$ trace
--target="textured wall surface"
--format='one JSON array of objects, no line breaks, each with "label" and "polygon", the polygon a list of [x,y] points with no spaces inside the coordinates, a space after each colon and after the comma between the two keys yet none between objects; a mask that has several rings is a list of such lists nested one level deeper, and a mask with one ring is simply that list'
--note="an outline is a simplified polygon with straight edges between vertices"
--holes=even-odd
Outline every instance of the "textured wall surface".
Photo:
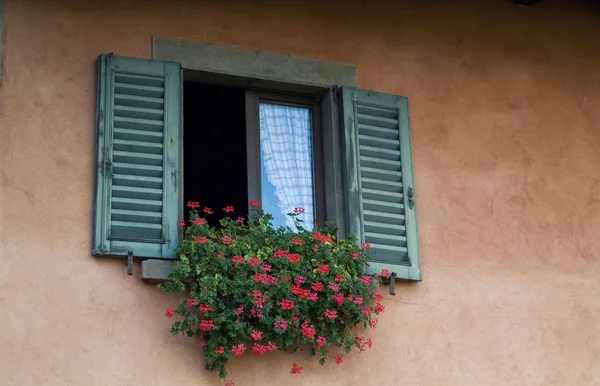
[{"label": "textured wall surface", "polygon": [[[90,256],[95,122],[96,57],[100,52],[148,58],[153,35],[355,64],[360,87],[409,96],[410,100],[424,282],[399,286],[378,328],[371,332],[375,347],[366,353],[349,355],[343,364],[321,367],[304,353],[235,358],[229,372],[239,385],[600,385],[600,117],[600,18],[577,1],[556,0],[525,9],[501,0],[420,1],[357,3],[275,1],[58,1],[6,0],[3,77],[0,87],[0,380],[1,385],[218,385],[216,374],[205,371],[197,341],[171,337],[164,310],[176,302],[135,277],[128,277],[122,261],[96,259]],[[298,377],[288,374],[292,361],[304,364],[305,372]]]}]

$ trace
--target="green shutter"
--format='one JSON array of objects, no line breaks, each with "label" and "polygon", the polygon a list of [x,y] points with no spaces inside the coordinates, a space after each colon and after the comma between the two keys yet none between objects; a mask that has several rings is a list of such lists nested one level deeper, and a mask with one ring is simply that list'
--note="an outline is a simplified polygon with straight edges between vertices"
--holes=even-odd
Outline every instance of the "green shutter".
[{"label": "green shutter", "polygon": [[379,272],[382,268],[396,273],[398,278],[421,281],[421,277],[416,210],[414,203],[409,197],[414,188],[408,108],[408,101],[406,97],[385,94],[343,86],[341,92],[344,134],[345,174],[348,209],[348,232],[359,238],[360,242],[369,242],[372,246],[369,272]]},{"label": "green shutter", "polygon": [[119,256],[126,255],[132,250],[134,257],[153,258],[175,258],[175,250],[178,239],[179,195],[179,177],[180,97],[180,64],[171,62],[121,57],[110,54],[98,56],[97,159],[93,246],[93,255]]}]

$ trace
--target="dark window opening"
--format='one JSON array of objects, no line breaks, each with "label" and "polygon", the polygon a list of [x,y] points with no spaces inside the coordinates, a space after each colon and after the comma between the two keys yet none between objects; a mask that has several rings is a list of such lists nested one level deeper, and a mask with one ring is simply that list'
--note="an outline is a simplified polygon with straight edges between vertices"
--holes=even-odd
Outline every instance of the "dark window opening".
[{"label": "dark window opening", "polygon": [[[219,226],[218,222],[225,214],[223,208],[231,204],[236,210],[228,215],[235,219],[239,216],[247,218],[248,212],[247,158],[246,149],[245,89],[190,82],[184,82],[184,134],[183,138],[184,156],[184,189],[183,196],[184,202],[197,201],[201,204],[200,212],[203,217],[202,208],[211,207],[216,214],[205,217],[211,226]],[[186,205],[184,209],[185,220],[189,219],[189,209]]]}]

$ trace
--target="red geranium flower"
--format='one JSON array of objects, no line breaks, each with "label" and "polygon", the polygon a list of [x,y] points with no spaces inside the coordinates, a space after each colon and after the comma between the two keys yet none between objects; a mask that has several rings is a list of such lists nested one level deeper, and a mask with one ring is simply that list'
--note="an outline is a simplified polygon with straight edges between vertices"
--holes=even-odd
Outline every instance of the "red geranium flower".
[{"label": "red geranium flower", "polygon": [[337,318],[337,313],[338,312],[327,309],[326,309],[324,313],[324,316],[332,320]]},{"label": "red geranium flower", "polygon": [[200,206],[199,202],[187,201],[189,202],[185,205],[188,207],[192,209],[199,208]]},{"label": "red geranium flower", "polygon": [[185,220],[182,219],[178,225],[181,227],[185,227],[186,225]]},{"label": "red geranium flower", "polygon": [[288,322],[285,320],[277,320],[275,324],[275,328],[279,330],[287,330],[288,326]]},{"label": "red geranium flower", "polygon": [[238,224],[243,224],[245,220],[243,217],[238,217],[236,220],[236,222],[240,223]]},{"label": "red geranium flower", "polygon": [[196,236],[195,242],[199,244],[203,244],[207,243],[207,236]]},{"label": "red geranium flower", "polygon": [[234,211],[234,207],[232,206],[227,206],[222,209],[227,213],[230,213]]},{"label": "red geranium flower", "polygon": [[318,252],[319,249],[319,245],[317,244],[315,244],[313,248],[314,252]]},{"label": "red geranium flower", "polygon": [[303,368],[304,367],[297,365],[299,364],[294,363],[293,364],[292,368],[290,372],[293,374],[300,374],[302,372]]},{"label": "red geranium flower", "polygon": [[250,200],[249,202],[249,206],[254,207],[258,207],[260,206],[260,202],[257,200]]},{"label": "red geranium flower", "polygon": [[222,346],[219,348],[214,350],[215,353],[219,355],[225,354],[224,353],[225,351],[223,346]]},{"label": "red geranium flower", "polygon": [[206,224],[206,220],[204,218],[196,217],[192,220],[192,223],[199,226],[204,225]]},{"label": "red geranium flower", "polygon": [[239,356],[243,355],[246,349],[246,346],[243,344],[240,344],[232,346],[231,350],[234,356]]},{"label": "red geranium flower", "polygon": [[223,252],[218,252],[218,256],[219,258],[223,258],[224,257]]},{"label": "red geranium flower", "polygon": [[166,314],[167,318],[172,318],[174,315],[175,310],[174,308],[170,308],[166,310]]},{"label": "red geranium flower", "polygon": [[329,273],[330,269],[328,264],[323,264],[318,267],[317,270],[322,273],[325,274]]},{"label": "red geranium flower", "polygon": [[192,307],[198,305],[198,301],[195,299],[187,299],[186,302],[187,307],[191,308]]},{"label": "red geranium flower", "polygon": [[321,336],[318,336],[316,340],[316,343],[321,347],[325,345],[327,341],[325,337]]},{"label": "red geranium flower", "polygon": [[262,264],[260,268],[260,269],[264,271],[269,272],[271,271],[271,265],[267,264]]},{"label": "red geranium flower", "polygon": [[253,348],[253,352],[256,356],[257,355],[261,356],[265,354],[267,350],[266,347],[257,343],[254,343]]},{"label": "red geranium flower", "polygon": [[304,213],[305,211],[305,209],[301,207],[297,207],[294,209],[294,213]]},{"label": "red geranium flower", "polygon": [[377,324],[377,321],[375,320],[371,320],[370,324],[372,328],[376,328]]},{"label": "red geranium flower", "polygon": [[371,250],[371,244],[367,242],[363,242],[362,244],[362,248],[367,250]]},{"label": "red geranium flower", "polygon": [[342,354],[338,354],[335,356],[335,360],[336,364],[339,364],[343,362],[343,356]]},{"label": "red geranium flower", "polygon": [[209,312],[214,310],[207,304],[200,304],[199,307],[199,311],[204,312]]},{"label": "red geranium flower", "polygon": [[290,263],[296,263],[300,262],[301,258],[299,254],[289,254],[288,253],[287,258]]},{"label": "red geranium flower", "polygon": [[375,310],[376,314],[377,314],[381,313],[385,311],[385,306],[383,304],[379,303],[376,304],[376,308]]},{"label": "red geranium flower", "polygon": [[234,257],[233,255],[232,261],[233,263],[237,263],[242,264],[244,263],[244,257],[239,255],[235,255]]},{"label": "red geranium flower", "polygon": [[260,331],[253,330],[250,336],[251,336],[253,340],[257,341],[261,339],[262,339],[262,332]]},{"label": "red geranium flower", "polygon": [[360,253],[357,251],[353,252],[351,254],[355,260],[359,258]]},{"label": "red geranium flower", "polygon": [[231,240],[232,240],[231,236],[223,236],[222,242],[226,245],[230,245],[231,244]]},{"label": "red geranium flower", "polygon": [[210,215],[214,214],[214,212],[211,208],[207,207],[206,206],[203,210],[205,214]]},{"label": "red geranium flower", "polygon": [[285,257],[287,256],[289,252],[286,250],[278,250],[274,252],[273,255],[274,258],[280,258]]},{"label": "red geranium flower", "polygon": [[344,300],[344,295],[340,293],[334,293],[332,296],[333,300],[335,301],[338,306],[342,306],[342,303],[343,305],[345,298]]},{"label": "red geranium flower", "polygon": [[373,299],[376,299],[378,302],[383,300],[383,297],[381,293],[379,292],[374,292],[373,295]]},{"label": "red geranium flower", "polygon": [[280,303],[282,310],[289,310],[293,309],[294,305],[294,301],[290,300],[283,299]]},{"label": "red geranium flower", "polygon": [[291,244],[301,246],[303,245],[303,240],[299,238],[292,238],[291,240]]},{"label": "red geranium flower", "polygon": [[255,266],[261,263],[261,260],[259,258],[255,257],[249,259],[249,262],[251,266]]},{"label": "red geranium flower", "polygon": [[380,273],[380,275],[386,278],[387,279],[389,279],[390,276],[390,272],[386,269],[382,269]]},{"label": "red geranium flower", "polygon": [[201,320],[199,324],[198,325],[198,329],[200,329],[202,331],[208,331],[212,330],[213,326],[214,326],[213,321],[214,320]]},{"label": "red geranium flower", "polygon": [[301,329],[303,335],[309,339],[313,339],[316,334],[314,327],[306,325],[303,325]]},{"label": "red geranium flower", "polygon": [[322,282],[314,282],[311,287],[314,291],[319,292],[324,290],[324,286]]}]

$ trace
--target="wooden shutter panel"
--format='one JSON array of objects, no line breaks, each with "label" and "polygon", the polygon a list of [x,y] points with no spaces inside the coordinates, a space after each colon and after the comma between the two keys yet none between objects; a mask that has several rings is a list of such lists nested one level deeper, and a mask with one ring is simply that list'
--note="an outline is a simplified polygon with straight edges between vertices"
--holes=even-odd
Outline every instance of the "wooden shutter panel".
[{"label": "wooden shutter panel", "polygon": [[154,258],[175,258],[175,249],[178,238],[177,224],[179,216],[179,153],[181,90],[180,79],[180,67],[178,63],[115,56],[111,54],[98,56],[97,163],[93,244],[93,255],[120,256],[132,251],[135,257]]},{"label": "wooden shutter panel", "polygon": [[360,242],[368,242],[372,245],[370,271],[375,272],[385,269],[396,273],[398,278],[421,281],[421,276],[416,213],[416,209],[410,195],[414,189],[408,107],[408,101],[406,97],[385,94],[347,87],[343,87],[341,91],[345,163],[345,181],[347,192],[348,216],[348,232],[359,238]]}]

